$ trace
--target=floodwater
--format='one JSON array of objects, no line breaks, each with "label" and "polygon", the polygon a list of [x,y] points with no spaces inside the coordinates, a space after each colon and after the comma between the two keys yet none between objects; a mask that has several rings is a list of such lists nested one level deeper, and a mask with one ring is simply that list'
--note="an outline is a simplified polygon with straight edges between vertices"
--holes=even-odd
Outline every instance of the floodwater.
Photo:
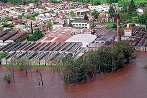
[{"label": "floodwater", "polygon": [[18,70],[15,74],[15,85],[14,83],[10,85],[9,85],[3,81],[3,73],[1,72],[5,72],[5,68],[0,68],[0,98],[147,98],[147,69],[144,68],[144,65],[147,65],[147,54],[141,53],[139,53],[139,55],[135,61],[131,64],[127,65],[126,67],[121,69],[116,72],[111,73],[109,74],[101,75],[97,76],[96,80],[86,83],[85,84],[65,86],[59,73],[51,72],[46,69],[41,71],[43,75],[44,85],[39,87],[38,82],[38,77],[37,73],[34,72],[27,77],[26,77],[24,72],[19,72]]}]

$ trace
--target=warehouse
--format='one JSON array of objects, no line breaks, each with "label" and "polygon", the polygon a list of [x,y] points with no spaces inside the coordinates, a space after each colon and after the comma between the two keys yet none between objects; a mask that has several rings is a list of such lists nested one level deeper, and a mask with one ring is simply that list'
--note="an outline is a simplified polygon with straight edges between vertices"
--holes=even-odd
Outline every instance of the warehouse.
[{"label": "warehouse", "polygon": [[26,37],[27,33],[18,32],[12,31],[3,31],[5,32],[0,32],[0,46],[3,46],[8,44],[12,42],[19,42],[25,40],[27,36]]},{"label": "warehouse", "polygon": [[10,63],[11,59],[15,58],[16,59],[26,59],[30,61],[31,61],[32,64],[50,64],[51,62],[60,60],[68,54],[72,54],[74,58],[75,57],[79,54],[79,53],[84,52],[85,49],[81,47],[82,45],[82,43],[76,42],[66,42],[60,43],[54,42],[46,43],[30,42],[21,42],[17,43],[13,42],[14,43],[9,43],[9,44],[1,48],[0,47],[0,51],[2,51],[8,53],[8,55],[5,60],[5,62],[3,61],[4,64],[9,63]]},{"label": "warehouse", "polygon": [[97,38],[96,35],[88,34],[76,34],[78,35],[74,35],[65,41],[66,42],[81,42],[82,43],[82,47],[86,47],[91,43]]}]

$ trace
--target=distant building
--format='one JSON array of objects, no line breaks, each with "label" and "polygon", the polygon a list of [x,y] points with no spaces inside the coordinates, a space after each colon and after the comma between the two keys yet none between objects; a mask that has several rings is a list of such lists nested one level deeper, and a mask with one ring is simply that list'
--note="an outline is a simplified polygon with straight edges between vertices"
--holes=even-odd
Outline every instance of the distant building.
[{"label": "distant building", "polygon": [[141,7],[137,9],[137,12],[142,15],[143,13],[144,15],[145,11],[147,11],[147,7]]},{"label": "distant building", "polygon": [[103,23],[108,22],[109,18],[109,14],[103,11],[103,13],[102,11],[99,15],[99,22]]},{"label": "distant building", "polygon": [[109,5],[102,5],[92,6],[94,5],[90,6],[92,5],[88,6],[88,7],[91,11],[95,10],[99,12],[103,12],[101,11],[108,12],[109,10]]},{"label": "distant building", "polygon": [[72,21],[71,22],[72,27],[79,28],[85,28],[89,29],[90,27],[90,22],[81,18],[77,18]]},{"label": "distant building", "polygon": [[124,33],[122,37],[121,36],[122,40],[130,40],[132,38],[133,34],[134,32],[135,34],[134,30],[133,25],[136,26],[134,24],[130,24],[128,23],[124,30]]},{"label": "distant building", "polygon": [[53,28],[54,29],[62,28],[63,26],[63,24],[55,24],[52,26]]}]

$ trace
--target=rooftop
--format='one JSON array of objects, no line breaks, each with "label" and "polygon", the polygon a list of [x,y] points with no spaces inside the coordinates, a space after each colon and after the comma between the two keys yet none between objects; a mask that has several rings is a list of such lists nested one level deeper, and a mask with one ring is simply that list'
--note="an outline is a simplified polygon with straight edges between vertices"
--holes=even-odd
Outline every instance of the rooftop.
[{"label": "rooftop", "polygon": [[66,42],[81,42],[83,44],[82,47],[85,47],[95,40],[97,38],[96,35],[88,34],[76,34],[78,35],[74,35],[65,41]]}]

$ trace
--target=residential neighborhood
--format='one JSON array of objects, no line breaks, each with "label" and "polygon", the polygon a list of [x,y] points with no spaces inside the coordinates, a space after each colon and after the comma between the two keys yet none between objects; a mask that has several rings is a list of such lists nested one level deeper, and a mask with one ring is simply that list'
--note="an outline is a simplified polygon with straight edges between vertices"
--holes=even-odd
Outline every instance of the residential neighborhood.
[{"label": "residential neighborhood", "polygon": [[147,94],[146,93],[147,90],[145,84],[147,80],[147,60],[147,1],[145,0],[0,0],[0,74],[0,98],[77,98],[146,98]]}]

